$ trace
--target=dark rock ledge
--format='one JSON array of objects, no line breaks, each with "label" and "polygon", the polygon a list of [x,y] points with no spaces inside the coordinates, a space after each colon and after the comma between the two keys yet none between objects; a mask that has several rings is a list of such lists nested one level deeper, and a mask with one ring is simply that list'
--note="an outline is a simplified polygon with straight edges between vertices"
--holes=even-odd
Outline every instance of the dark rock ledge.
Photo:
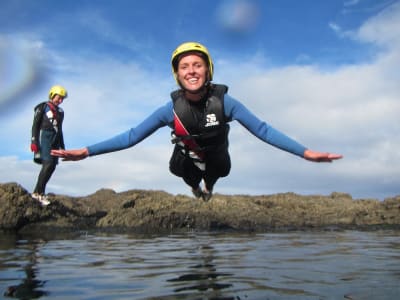
[{"label": "dark rock ledge", "polygon": [[131,190],[119,193],[108,189],[102,189],[90,195],[82,197],[73,197],[62,195],[51,195],[51,205],[44,207],[30,197],[29,192],[17,183],[0,183],[0,231],[36,232],[40,231],[81,230],[97,229],[154,233],[185,230],[207,231],[212,230],[255,231],[257,232],[320,229],[327,230],[350,229],[400,229],[400,195],[380,201],[375,199],[354,199],[348,194],[335,192],[327,196],[315,195],[306,196],[289,193],[256,196],[240,195],[226,195],[216,194],[208,203],[183,195],[173,195],[162,191],[140,190]]}]

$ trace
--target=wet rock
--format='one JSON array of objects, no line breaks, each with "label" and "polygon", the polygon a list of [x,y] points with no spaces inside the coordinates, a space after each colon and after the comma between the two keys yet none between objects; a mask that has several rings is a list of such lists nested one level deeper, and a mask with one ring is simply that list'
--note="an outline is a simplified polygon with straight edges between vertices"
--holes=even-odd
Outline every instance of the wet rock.
[{"label": "wet rock", "polygon": [[181,230],[221,230],[254,231],[286,230],[359,228],[391,228],[400,226],[400,195],[380,201],[375,199],[353,199],[349,194],[335,192],[327,196],[317,195],[306,196],[289,193],[256,196],[240,195],[225,195],[215,194],[209,203],[182,195],[173,195],[162,191],[134,190],[118,193],[109,189],[102,189],[90,195],[82,197],[71,197],[63,195],[51,195],[51,205],[44,207],[30,197],[29,192],[17,183],[0,184],[0,230],[11,230],[27,232],[34,231],[106,229],[154,232]]}]

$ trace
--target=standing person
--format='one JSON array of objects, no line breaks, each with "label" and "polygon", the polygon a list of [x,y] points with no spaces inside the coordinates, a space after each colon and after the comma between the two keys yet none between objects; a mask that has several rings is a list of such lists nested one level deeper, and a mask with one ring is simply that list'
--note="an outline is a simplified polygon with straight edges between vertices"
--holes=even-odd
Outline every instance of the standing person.
[{"label": "standing person", "polygon": [[[341,155],[314,151],[305,147],[256,117],[240,102],[229,95],[227,86],[212,83],[214,68],[212,59],[206,47],[196,42],[188,42],[179,45],[172,55],[171,62],[173,75],[180,88],[170,94],[173,101],[168,101],[165,105],[159,108],[136,127],[107,140],[82,149],[52,151],[52,154],[62,157],[66,160],[79,160],[87,157],[120,150],[134,146],[161,127],[168,126],[172,128],[172,141],[175,145],[173,154],[170,160],[170,171],[177,176],[181,177],[192,189],[194,196],[208,201],[211,197],[214,186],[218,179],[229,174],[231,166],[230,156],[228,150],[228,142],[229,122],[236,120],[253,134],[263,141],[276,147],[311,161],[320,162],[331,162],[342,157]],[[205,181],[202,189],[200,181]]]},{"label": "standing person", "polygon": [[59,85],[54,85],[49,91],[49,99],[47,102],[43,102],[37,105],[34,110],[34,116],[32,128],[31,147],[31,151],[34,152],[34,161],[37,163],[42,165],[35,188],[31,196],[42,204],[46,205],[51,204],[45,193],[46,186],[56,168],[58,161],[58,157],[50,154],[52,149],[65,149],[62,127],[64,116],[64,111],[59,106],[67,96],[67,90],[63,87]]}]

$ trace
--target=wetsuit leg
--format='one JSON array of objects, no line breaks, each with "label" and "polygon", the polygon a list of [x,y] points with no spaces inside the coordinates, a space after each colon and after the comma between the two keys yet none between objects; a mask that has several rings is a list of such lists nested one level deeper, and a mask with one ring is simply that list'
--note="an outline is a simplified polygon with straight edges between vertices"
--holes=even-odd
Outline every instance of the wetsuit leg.
[{"label": "wetsuit leg", "polygon": [[206,160],[206,170],[203,177],[205,182],[205,185],[208,191],[212,191],[214,185],[220,177],[226,177],[230,173],[231,165],[230,155],[229,155],[228,151],[217,153],[208,153]]},{"label": "wetsuit leg", "polygon": [[193,160],[185,155],[181,150],[182,148],[176,146],[173,153],[172,157],[171,157],[169,166],[171,173],[179,177],[183,178],[186,184],[190,186],[194,189],[198,188],[203,176],[203,172],[199,168],[194,165]]},{"label": "wetsuit leg", "polygon": [[57,163],[53,160],[49,160],[51,161],[43,161],[41,170],[39,174],[36,186],[34,190],[34,193],[43,194],[45,194],[46,185],[50,179],[56,168]]},{"label": "wetsuit leg", "polygon": [[203,176],[203,172],[191,162],[183,169],[184,173],[182,177],[186,184],[187,184],[193,188],[193,189],[197,189],[198,188]]}]

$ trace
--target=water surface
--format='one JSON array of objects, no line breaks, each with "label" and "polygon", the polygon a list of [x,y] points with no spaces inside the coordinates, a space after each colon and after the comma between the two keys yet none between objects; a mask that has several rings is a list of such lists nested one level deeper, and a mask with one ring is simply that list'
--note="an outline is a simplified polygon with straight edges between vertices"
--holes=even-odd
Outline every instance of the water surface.
[{"label": "water surface", "polygon": [[225,233],[209,233],[190,232],[182,234],[160,235],[111,234],[87,232],[47,237],[7,235],[0,235],[0,296],[7,293],[18,299],[225,299],[397,299],[400,292],[400,232],[387,230],[367,232],[354,231],[265,233],[261,234]]}]

